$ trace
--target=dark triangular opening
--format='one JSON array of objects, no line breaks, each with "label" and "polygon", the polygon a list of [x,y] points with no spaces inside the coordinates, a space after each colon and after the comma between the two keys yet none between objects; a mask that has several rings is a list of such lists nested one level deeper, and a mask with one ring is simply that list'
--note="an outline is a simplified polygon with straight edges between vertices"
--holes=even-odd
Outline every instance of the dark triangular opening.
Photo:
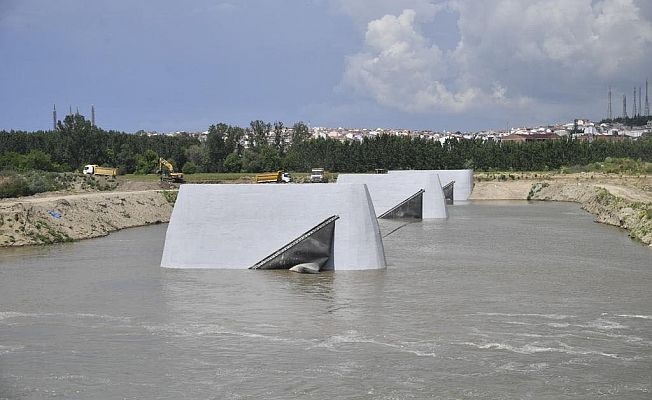
[{"label": "dark triangular opening", "polygon": [[333,270],[333,250],[335,222],[340,217],[336,215],[330,217],[255,264],[249,269],[289,269],[299,264],[310,263],[317,264],[321,270]]},{"label": "dark triangular opening", "polygon": [[451,182],[442,187],[444,195],[446,204],[451,205],[454,203],[454,187],[455,181],[451,181]]},{"label": "dark triangular opening", "polygon": [[381,215],[377,218],[389,219],[410,218],[422,219],[423,192],[426,192],[422,189],[416,193]]}]

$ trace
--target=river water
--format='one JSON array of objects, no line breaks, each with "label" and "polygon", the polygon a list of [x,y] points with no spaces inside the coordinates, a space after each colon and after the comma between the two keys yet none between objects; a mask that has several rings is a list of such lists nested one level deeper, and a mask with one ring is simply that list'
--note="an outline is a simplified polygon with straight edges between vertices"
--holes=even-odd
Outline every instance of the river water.
[{"label": "river water", "polygon": [[[615,228],[593,223],[591,216],[572,203],[478,202],[450,208],[449,221],[408,224],[384,239],[389,266],[387,270],[304,275],[283,271],[171,270],[159,268],[166,225],[125,230],[103,238],[52,246],[0,250],[0,399],[72,398],[259,399],[315,398],[396,399],[426,398],[555,399],[651,399],[652,392],[652,251]],[[384,233],[396,228],[393,222],[381,222]]]}]

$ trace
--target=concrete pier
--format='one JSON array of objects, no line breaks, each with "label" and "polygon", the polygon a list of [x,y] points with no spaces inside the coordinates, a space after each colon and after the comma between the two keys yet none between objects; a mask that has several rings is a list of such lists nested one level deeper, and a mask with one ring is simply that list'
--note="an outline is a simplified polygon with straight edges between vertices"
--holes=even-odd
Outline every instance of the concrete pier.
[{"label": "concrete pier", "polygon": [[303,184],[278,185],[274,184],[221,185],[194,184],[181,186],[167,231],[161,266],[169,268],[210,268],[243,269],[251,268],[290,244],[328,219],[334,220],[334,235],[331,254],[323,269],[346,270],[380,269],[386,267],[382,241],[372,202],[365,185]]},{"label": "concrete pier", "polygon": [[377,216],[381,216],[419,191],[423,189],[422,208],[422,219],[443,219],[448,218],[443,190],[438,177],[436,173],[420,173],[418,174],[338,174],[337,185],[350,184],[366,184],[370,193]]},{"label": "concrete pier", "polygon": [[387,173],[390,175],[401,175],[406,176],[423,174],[434,173],[438,175],[442,186],[444,186],[454,181],[454,199],[457,201],[464,201],[468,200],[473,189],[473,170],[469,169],[462,169],[460,170],[391,170]]}]

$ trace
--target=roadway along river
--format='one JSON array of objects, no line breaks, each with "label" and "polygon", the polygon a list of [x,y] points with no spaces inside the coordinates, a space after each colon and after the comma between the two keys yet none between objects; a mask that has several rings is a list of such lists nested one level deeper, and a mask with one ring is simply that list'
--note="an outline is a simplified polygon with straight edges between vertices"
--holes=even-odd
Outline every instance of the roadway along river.
[{"label": "roadway along river", "polygon": [[[282,271],[163,270],[159,266],[166,225],[123,230],[104,238],[45,247],[0,250],[0,398],[127,398],[131,399],[336,398],[402,399],[423,398],[650,399],[652,384],[652,250],[630,240],[622,230],[597,224],[574,204],[513,202],[509,203],[475,203],[451,208],[449,221],[408,224],[384,239],[389,268],[385,271],[343,272],[303,275]],[[382,229],[387,233],[396,225],[383,221]]]}]

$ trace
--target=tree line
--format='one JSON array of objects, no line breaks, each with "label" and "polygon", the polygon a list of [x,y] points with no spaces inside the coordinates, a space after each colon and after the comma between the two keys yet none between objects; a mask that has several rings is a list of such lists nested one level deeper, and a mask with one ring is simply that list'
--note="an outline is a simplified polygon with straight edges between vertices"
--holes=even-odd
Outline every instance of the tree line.
[{"label": "tree line", "polygon": [[280,170],[307,171],[314,167],[322,167],[335,172],[368,172],[377,168],[392,169],[453,169],[470,168],[482,170],[547,170],[602,161],[608,157],[626,157],[652,162],[652,138],[615,142],[598,140],[589,142],[568,138],[552,141],[516,143],[499,143],[480,140],[448,140],[444,143],[423,138],[383,135],[358,141],[344,141],[311,137],[309,128],[300,121],[292,126],[290,139],[285,137],[285,125],[280,122],[270,123],[259,120],[253,121],[245,128],[220,123],[209,126],[206,142],[188,135],[166,136],[144,136],[104,130],[94,126],[81,115],[69,115],[52,131],[23,132],[19,131],[0,131],[0,169],[39,169],[55,171],[79,171],[86,163],[118,167],[121,173],[154,173],[158,167],[158,156],[171,161],[176,169],[189,173],[200,172],[256,172]]}]

